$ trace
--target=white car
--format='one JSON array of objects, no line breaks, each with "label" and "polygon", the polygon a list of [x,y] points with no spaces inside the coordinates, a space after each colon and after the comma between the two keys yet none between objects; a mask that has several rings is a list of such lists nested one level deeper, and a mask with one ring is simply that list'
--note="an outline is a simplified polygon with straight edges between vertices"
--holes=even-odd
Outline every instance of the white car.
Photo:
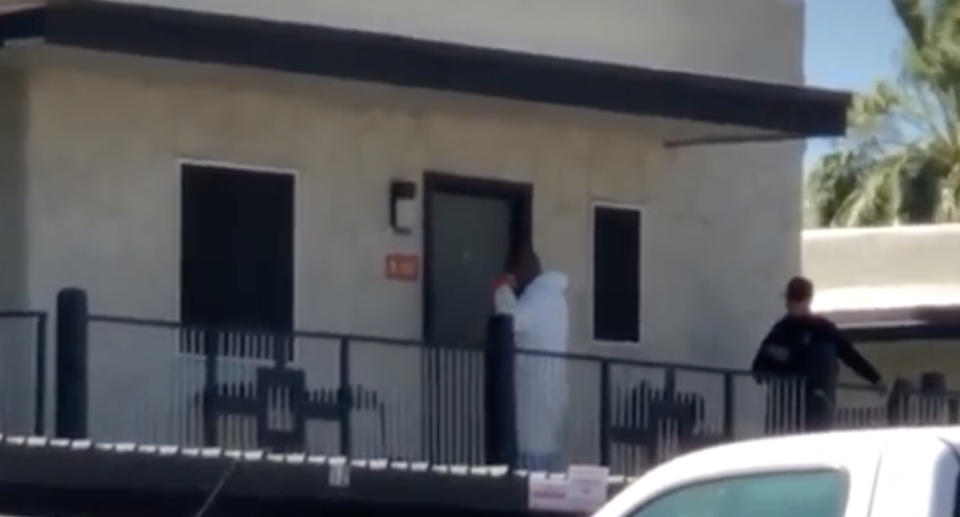
[{"label": "white car", "polygon": [[960,478],[960,427],[948,428],[904,429],[803,435],[738,443],[697,452],[677,459],[651,471],[608,503],[594,517],[953,517],[960,514],[957,498]]}]

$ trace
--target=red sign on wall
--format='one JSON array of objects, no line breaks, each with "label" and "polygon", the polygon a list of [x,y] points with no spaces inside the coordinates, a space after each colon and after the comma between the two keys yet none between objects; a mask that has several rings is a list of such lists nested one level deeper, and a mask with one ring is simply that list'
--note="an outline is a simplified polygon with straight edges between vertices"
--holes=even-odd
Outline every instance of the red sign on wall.
[{"label": "red sign on wall", "polygon": [[386,256],[385,273],[388,279],[402,281],[414,282],[418,280],[420,268],[419,257],[415,255],[391,254]]}]

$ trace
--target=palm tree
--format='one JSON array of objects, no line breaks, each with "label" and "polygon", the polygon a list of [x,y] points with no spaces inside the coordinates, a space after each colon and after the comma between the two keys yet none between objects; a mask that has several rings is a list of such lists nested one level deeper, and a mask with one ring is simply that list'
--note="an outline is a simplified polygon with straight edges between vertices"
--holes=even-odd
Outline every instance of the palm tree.
[{"label": "palm tree", "polygon": [[960,221],[960,0],[890,0],[908,36],[900,76],[896,82],[879,81],[873,91],[856,97],[849,112],[850,135],[838,145],[837,149],[820,160],[807,178],[807,209],[815,224],[826,226],[855,226]]}]

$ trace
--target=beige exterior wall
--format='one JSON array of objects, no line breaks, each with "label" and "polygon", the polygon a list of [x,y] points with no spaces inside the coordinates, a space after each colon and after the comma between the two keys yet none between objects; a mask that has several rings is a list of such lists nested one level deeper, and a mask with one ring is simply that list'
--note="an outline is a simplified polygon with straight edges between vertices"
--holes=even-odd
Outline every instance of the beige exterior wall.
[{"label": "beige exterior wall", "polygon": [[[25,126],[25,95],[22,77],[0,69],[0,311],[21,310],[26,307],[26,262],[27,246],[25,205],[27,184],[23,162]],[[33,394],[30,383],[33,378],[33,321],[25,318],[0,318],[0,385],[5,387],[0,394],[0,424],[6,432],[31,432]]]},{"label": "beige exterior wall", "polygon": [[803,240],[804,272],[824,288],[869,287],[907,285],[933,285],[960,284],[960,225],[930,225],[867,229],[805,230]]},{"label": "beige exterior wall", "polygon": [[24,109],[26,100],[21,77],[10,72],[0,70],[0,310],[21,308],[24,302],[25,284],[24,277],[25,247],[25,213],[26,183],[23,166],[23,155],[25,127]]},{"label": "beige exterior wall", "polygon": [[[294,170],[297,184],[296,325],[302,328],[419,338],[421,322],[421,285],[390,282],[383,277],[383,255],[393,252],[421,253],[421,234],[398,238],[388,229],[386,191],[390,178],[421,180],[424,169],[533,183],[535,242],[548,265],[571,275],[572,348],[599,353],[745,367],[761,334],[779,310],[776,295],[783,278],[799,270],[800,193],[802,142],[665,150],[641,119],[474,97],[252,71],[103,56],[91,60],[72,53],[66,60],[40,60],[26,72],[29,87],[28,200],[30,245],[29,300],[32,307],[51,308],[58,288],[73,285],[88,288],[97,312],[168,318],[178,317],[179,204],[178,160],[195,159]],[[596,199],[644,206],[643,293],[644,343],[639,346],[590,343],[590,205]]]},{"label": "beige exterior wall", "polygon": [[287,0],[270,2],[261,0],[121,0],[119,1],[241,15],[285,21],[343,27],[480,46],[497,46],[508,49],[661,68],[799,84],[803,83],[804,2],[793,0],[364,0]]}]

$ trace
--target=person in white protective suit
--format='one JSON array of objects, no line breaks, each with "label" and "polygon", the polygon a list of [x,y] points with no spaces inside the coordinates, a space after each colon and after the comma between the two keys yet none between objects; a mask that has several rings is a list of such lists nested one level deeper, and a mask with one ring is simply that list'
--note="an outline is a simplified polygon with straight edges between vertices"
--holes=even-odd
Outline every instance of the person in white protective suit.
[{"label": "person in white protective suit", "polygon": [[568,282],[566,275],[558,272],[543,272],[538,256],[531,250],[525,250],[511,255],[508,259],[506,280],[496,288],[494,298],[496,314],[513,317],[515,348],[517,352],[515,360],[515,376],[517,443],[519,455],[518,467],[533,470],[559,471],[563,469],[562,444],[566,422],[568,385],[566,360],[558,357],[530,354],[523,351],[537,351],[563,354],[567,352],[569,327],[566,293]]}]

